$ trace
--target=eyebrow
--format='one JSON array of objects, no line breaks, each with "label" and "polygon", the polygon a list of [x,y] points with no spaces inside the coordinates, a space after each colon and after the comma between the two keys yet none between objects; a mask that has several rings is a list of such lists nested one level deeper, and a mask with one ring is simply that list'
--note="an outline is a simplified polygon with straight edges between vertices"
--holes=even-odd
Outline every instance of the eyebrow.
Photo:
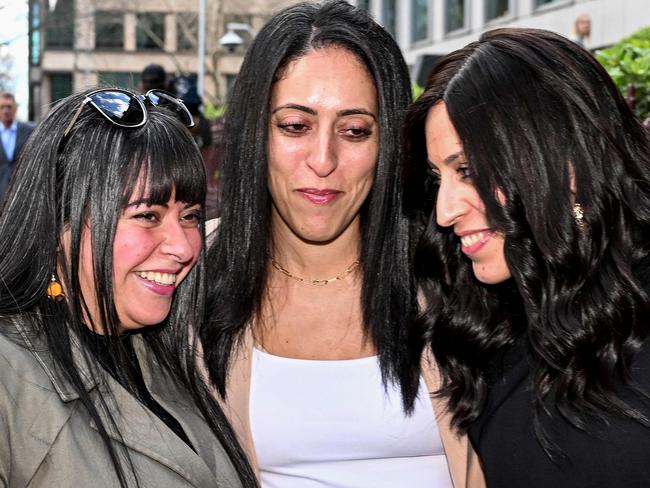
[{"label": "eyebrow", "polygon": [[313,109],[303,105],[292,103],[288,103],[283,105],[282,105],[273,109],[271,113],[274,114],[279,111],[283,109],[293,109],[305,112],[312,115],[317,115],[317,112]]},{"label": "eyebrow", "polygon": [[[293,109],[297,110],[302,111],[311,115],[316,115],[319,113],[317,111],[309,107],[303,105],[292,103],[288,103],[275,108],[274,108],[270,114],[274,114],[279,111],[283,109]],[[367,115],[373,118],[373,120],[376,120],[376,116],[371,112],[363,108],[351,108],[349,109],[344,109],[336,112],[336,115],[339,117],[354,115]]]},{"label": "eyebrow", "polygon": [[342,117],[342,116],[357,115],[366,115],[371,116],[375,121],[376,119],[376,115],[371,112],[365,109],[361,108],[352,108],[350,109],[345,109],[337,112],[337,116]]},{"label": "eyebrow", "polygon": [[[455,162],[457,159],[464,158],[464,154],[462,150],[452,154],[446,157],[442,162],[445,165]],[[427,159],[428,164],[433,167],[437,169],[437,165],[435,165],[431,160]]]}]

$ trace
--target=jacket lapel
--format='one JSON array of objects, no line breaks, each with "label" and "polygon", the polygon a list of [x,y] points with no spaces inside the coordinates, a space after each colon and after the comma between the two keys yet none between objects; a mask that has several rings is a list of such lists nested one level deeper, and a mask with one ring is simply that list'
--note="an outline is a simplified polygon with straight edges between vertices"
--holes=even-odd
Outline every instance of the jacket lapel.
[{"label": "jacket lapel", "polygon": [[[143,340],[134,341],[134,347],[139,358],[144,379],[148,389],[157,402],[179,422],[196,451],[189,450],[193,458],[200,458],[203,468],[208,470],[213,485],[216,481],[219,487],[239,486],[239,484],[233,484],[232,479],[239,479],[236,471],[223,447],[209,428],[205,420],[191,400],[190,394],[187,390],[181,389],[177,383],[167,376],[162,374],[163,369],[157,362],[154,356],[145,350]],[[176,435],[172,434],[178,444],[178,439]]]},{"label": "jacket lapel", "polygon": [[[168,378],[157,380],[154,386],[158,391],[150,391],[166,410],[178,420],[198,453],[194,451],[184,442],[161,420],[152,412],[144,406],[107,373],[104,380],[97,389],[107,403],[108,409],[112,414],[115,426],[111,421],[106,409],[99,408],[99,415],[108,434],[115,441],[123,444],[130,449],[154,460],[174,471],[195,487],[232,486],[232,477],[228,477],[229,472],[217,464],[219,456],[215,447],[218,443],[205,423],[199,416],[196,408],[183,400],[183,395],[175,387],[171,387],[171,382]],[[152,376],[149,366],[153,366],[160,373],[163,368],[149,365],[144,348],[141,338],[135,336],[134,343],[147,388],[152,388],[151,382]],[[164,401],[170,395],[178,401]],[[97,430],[97,425],[91,421],[91,427]]]},{"label": "jacket lapel", "polygon": [[210,381],[203,353],[203,347],[201,342],[196,342],[197,352],[197,368],[214,399],[218,402],[236,434],[238,441],[244,450],[253,469],[259,480],[260,474],[250,424],[249,409],[250,387],[252,360],[252,353],[254,342],[251,329],[244,333],[242,340],[238,342],[231,356],[231,363],[229,368],[226,386],[226,398],[224,399]]},{"label": "jacket lapel", "polygon": [[[106,404],[96,401],[99,416],[110,438],[132,450],[152,459],[177,473],[195,487],[240,487],[237,476],[226,454],[192,403],[187,399],[189,392],[180,390],[172,380],[163,374],[163,368],[155,362],[153,355],[148,354],[142,338],[134,335],[133,342],[147,387],[163,407],[178,420],[195,448],[195,452],[152,412],[143,405],[97,364],[83,354],[77,338],[72,336],[72,355],[86,389],[93,399],[100,395]],[[57,396],[65,403],[78,400],[79,396],[66,378],[54,364],[48,349],[39,337],[31,335],[16,319],[12,323],[51,381]],[[49,448],[63,424],[68,420],[60,416],[58,425],[50,424],[52,416],[37,416],[30,428],[30,434],[43,441],[44,448]],[[98,430],[95,422],[91,420],[90,425],[93,429]],[[64,409],[67,413],[72,413],[73,409]],[[34,460],[41,459],[34,453]]]},{"label": "jacket lapel", "polygon": [[[98,390],[105,400],[108,408],[112,412],[113,424],[105,408],[100,408],[98,413],[109,437],[133,451],[152,459],[177,473],[194,486],[201,487],[215,486],[217,482],[205,463],[156,416],[142,405],[117,382],[108,376],[106,383],[99,386]],[[93,429],[97,430],[97,424],[91,420],[90,424]]]}]

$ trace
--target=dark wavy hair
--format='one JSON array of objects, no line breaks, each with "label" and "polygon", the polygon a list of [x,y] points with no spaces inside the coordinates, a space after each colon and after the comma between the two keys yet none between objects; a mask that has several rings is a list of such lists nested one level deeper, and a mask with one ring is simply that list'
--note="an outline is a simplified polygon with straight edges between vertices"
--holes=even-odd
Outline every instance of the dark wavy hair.
[{"label": "dark wavy hair", "polygon": [[[431,345],[445,382],[440,393],[448,398],[455,426],[464,432],[481,413],[487,394],[486,371],[490,360],[521,338],[526,341],[533,359],[537,435],[550,455],[553,447],[541,424],[541,414],[552,402],[567,421],[580,428],[587,417],[613,412],[647,423],[648,419],[617,396],[617,384],[631,383],[630,364],[649,332],[650,303],[636,270],[650,250],[650,151],[648,137],[604,69],[587,51],[555,33],[532,29],[498,29],[483,34],[479,40],[442,58],[433,70],[423,94],[408,110],[404,129],[408,144],[407,207],[422,231],[416,258],[417,279],[429,303],[420,320],[432,330]],[[430,108],[444,102],[469,164],[472,180],[484,204],[489,222],[505,235],[505,258],[513,279],[492,287],[478,282],[451,229],[436,227],[435,204],[437,184],[428,172],[424,123]],[[584,209],[584,222],[577,224],[572,207],[577,201]],[[499,191],[506,201],[496,198]]]},{"label": "dark wavy hair", "polygon": [[[113,275],[113,243],[118,219],[142,177],[146,183],[148,204],[166,204],[174,191],[178,201],[204,205],[206,186],[202,158],[187,129],[172,114],[157,108],[148,108],[149,121],[140,128],[127,129],[111,124],[97,111],[87,105],[64,141],[64,130],[89,91],[65,98],[53,108],[35,130],[21,155],[0,215],[0,317],[17,319],[24,323],[29,334],[42,337],[54,362],[73,386],[83,405],[97,426],[121,486],[130,485],[129,478],[138,485],[138,476],[125,449],[116,449],[107,433],[108,429],[98,412],[104,409],[115,429],[114,417],[106,397],[94,402],[84,387],[84,381],[71,352],[74,340],[79,340],[92,375],[98,380],[105,374],[99,366],[95,345],[87,329],[103,327],[109,352],[117,364],[128,364],[130,359],[118,332],[119,322],[114,302]],[[196,265],[176,290],[170,314],[160,326],[148,328],[141,333],[166,373],[185,385],[216,436],[224,447],[246,486],[255,486],[254,475],[219,406],[213,401],[195,368],[194,348],[190,328],[197,325],[203,316],[205,285],[205,260],[203,250]],[[94,297],[82,297],[79,279],[82,231],[89,232],[92,243],[95,286],[99,316],[91,318],[87,311]],[[57,303],[47,298],[45,291],[53,271],[65,282],[66,301]],[[117,378],[136,398],[139,393],[133,379],[118,367]],[[70,231],[69,256],[63,255],[62,240],[63,230]]]},{"label": "dark wavy hair", "polygon": [[272,204],[267,185],[267,152],[270,96],[274,85],[288,64],[314,50],[330,46],[340,47],[353,53],[367,68],[375,83],[378,95],[380,147],[373,187],[361,210],[361,263],[363,275],[362,304],[365,330],[378,350],[383,379],[400,383],[405,406],[410,409],[418,390],[419,352],[409,341],[410,326],[415,310],[413,279],[410,275],[408,222],[402,212],[401,197],[401,173],[402,147],[400,133],[403,114],[410,100],[410,84],[408,71],[398,46],[390,35],[370,18],[366,12],[341,0],[318,3],[302,3],[287,8],[272,18],[259,33],[246,55],[228,106],[225,131],[225,154],[222,168],[223,182],[221,221],[209,253],[209,311],[201,336],[211,377],[220,393],[225,396],[227,371],[232,352],[254,317],[258,315],[267,286],[267,271],[271,242],[270,222]]}]

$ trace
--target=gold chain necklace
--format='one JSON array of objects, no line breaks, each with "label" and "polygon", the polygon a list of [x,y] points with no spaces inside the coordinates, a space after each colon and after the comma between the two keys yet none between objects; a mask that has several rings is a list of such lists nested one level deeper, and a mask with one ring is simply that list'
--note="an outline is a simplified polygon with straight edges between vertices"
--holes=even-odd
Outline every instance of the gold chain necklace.
[{"label": "gold chain necklace", "polygon": [[326,279],[309,280],[295,275],[283,267],[273,258],[271,258],[271,263],[274,268],[286,276],[296,281],[315,286],[324,286],[329,283],[342,280],[356,269],[360,264],[359,260],[354,261],[344,272],[332,278]]}]

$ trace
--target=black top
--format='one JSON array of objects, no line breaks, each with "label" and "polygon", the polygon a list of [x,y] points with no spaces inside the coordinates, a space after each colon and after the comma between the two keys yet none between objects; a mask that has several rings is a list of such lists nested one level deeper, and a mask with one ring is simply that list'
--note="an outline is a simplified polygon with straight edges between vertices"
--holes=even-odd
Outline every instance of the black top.
[{"label": "black top", "polygon": [[[553,406],[549,406],[550,417],[543,417],[542,423],[564,455],[551,460],[541,446],[533,429],[534,403],[533,382],[530,365],[531,358],[526,340],[521,339],[511,348],[493,361],[488,372],[488,381],[491,386],[485,407],[481,415],[469,430],[470,440],[482,461],[488,488],[650,488],[650,428],[631,420],[612,415],[606,417],[607,423],[595,419],[587,422],[585,430],[581,431],[565,420]],[[643,391],[650,394],[650,339],[645,344],[635,358],[631,370],[632,376]],[[650,414],[650,409],[627,387],[621,386],[620,397],[646,414]],[[650,274],[640,277],[650,291]]]}]

